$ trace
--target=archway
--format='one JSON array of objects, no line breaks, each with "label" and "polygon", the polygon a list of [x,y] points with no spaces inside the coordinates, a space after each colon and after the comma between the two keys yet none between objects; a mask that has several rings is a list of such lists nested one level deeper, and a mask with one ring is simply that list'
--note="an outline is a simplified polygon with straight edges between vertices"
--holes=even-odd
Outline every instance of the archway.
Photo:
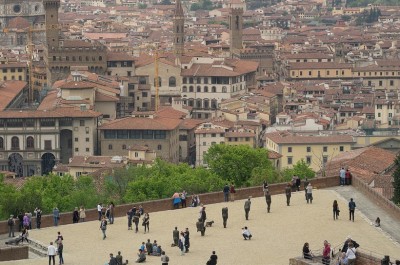
[{"label": "archway", "polygon": [[15,172],[17,177],[23,177],[23,157],[18,153],[13,153],[9,156],[8,161],[9,172]]},{"label": "archway", "polygon": [[53,171],[52,170],[55,164],[55,156],[51,153],[46,153],[41,156],[42,161],[41,163],[42,165],[42,175],[46,175]]}]

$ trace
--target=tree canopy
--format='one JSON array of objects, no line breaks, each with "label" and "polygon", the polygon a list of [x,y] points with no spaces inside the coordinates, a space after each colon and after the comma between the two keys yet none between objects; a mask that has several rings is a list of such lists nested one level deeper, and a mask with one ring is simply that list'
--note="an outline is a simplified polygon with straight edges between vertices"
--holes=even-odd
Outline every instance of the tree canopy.
[{"label": "tree canopy", "polygon": [[397,156],[395,160],[395,170],[393,173],[393,177],[394,181],[393,183],[394,191],[393,202],[399,205],[400,203],[400,155],[397,155]]}]

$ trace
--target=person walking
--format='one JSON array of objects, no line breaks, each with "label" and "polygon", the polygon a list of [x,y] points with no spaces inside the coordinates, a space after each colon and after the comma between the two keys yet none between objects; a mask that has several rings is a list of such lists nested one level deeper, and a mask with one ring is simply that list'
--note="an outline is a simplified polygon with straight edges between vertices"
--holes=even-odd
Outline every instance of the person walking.
[{"label": "person walking", "polygon": [[47,249],[47,254],[49,258],[49,265],[51,265],[51,259],[53,264],[54,265],[55,265],[55,257],[57,253],[57,250],[53,244],[53,242],[50,242],[50,244]]},{"label": "person walking", "polygon": [[58,252],[59,258],[59,264],[61,264],[59,265],[64,264],[63,253],[63,244],[61,241],[58,245],[57,254]]},{"label": "person walking", "polygon": [[342,167],[339,172],[340,180],[340,184],[341,186],[345,185],[345,181],[346,171],[344,168],[345,167]]},{"label": "person walking", "polygon": [[190,244],[190,233],[188,228],[186,228],[184,233],[185,241],[185,253],[189,252]]},{"label": "person walking", "polygon": [[184,255],[185,255],[185,241],[184,232],[181,232],[180,235],[179,243],[179,247],[181,251],[181,256]]},{"label": "person walking", "polygon": [[245,217],[247,221],[248,219],[251,206],[251,197],[249,197],[247,201],[246,200],[244,205]]},{"label": "person walking", "polygon": [[222,210],[222,214],[223,224],[224,228],[226,228],[228,216],[228,207],[223,207]]},{"label": "person walking", "polygon": [[168,265],[169,261],[169,257],[166,255],[165,251],[162,251],[161,254],[161,265]]},{"label": "person walking", "polygon": [[8,237],[12,237],[16,236],[14,234],[14,228],[15,224],[14,215],[10,215],[10,216],[7,222],[9,233]]},{"label": "person walking", "polygon": [[206,264],[207,265],[217,265],[218,256],[217,256],[215,251],[212,251],[212,254]]},{"label": "person walking", "polygon": [[142,221],[142,225],[144,226],[144,233],[146,233],[146,229],[148,233],[149,231],[149,220],[150,218],[148,213],[145,213]]},{"label": "person walking", "polygon": [[232,183],[230,186],[230,200],[233,202],[235,199],[235,194],[236,192],[234,184]]},{"label": "person walking", "polygon": [[339,207],[337,200],[334,200],[333,205],[333,219],[336,220],[338,219],[339,213],[340,212]]},{"label": "person walking", "polygon": [[174,231],[173,229],[173,246],[178,246],[179,242],[179,231],[176,226]]},{"label": "person walking", "polygon": [[354,223],[354,214],[356,206],[355,201],[354,203],[353,198],[351,198],[349,204],[348,203],[349,211],[349,219],[351,222],[351,219]]},{"label": "person walking", "polygon": [[84,205],[80,206],[79,212],[79,216],[80,222],[84,222],[86,217],[86,214],[84,206],[82,206]]},{"label": "person walking", "polygon": [[56,206],[53,210],[53,218],[54,226],[58,226],[60,218],[60,212],[58,208]]},{"label": "person walking", "polygon": [[106,217],[104,215],[101,221],[100,226],[100,228],[98,229],[102,230],[103,236],[103,241],[106,237],[107,223]]},{"label": "person walking", "polygon": [[292,184],[288,183],[285,189],[286,198],[287,204],[287,206],[290,206],[291,190],[291,185]]},{"label": "person walking", "polygon": [[264,191],[264,195],[266,200],[267,206],[267,212],[270,213],[271,199],[271,194],[269,193],[269,189],[265,189]]},{"label": "person walking", "polygon": [[312,194],[312,190],[313,188],[311,183],[309,183],[306,189],[307,189],[307,203],[313,204],[312,203],[313,198]]},{"label": "person walking", "polygon": [[229,184],[225,184],[224,188],[223,189],[224,198],[224,202],[228,202],[229,200],[229,195],[230,189],[228,185]]}]

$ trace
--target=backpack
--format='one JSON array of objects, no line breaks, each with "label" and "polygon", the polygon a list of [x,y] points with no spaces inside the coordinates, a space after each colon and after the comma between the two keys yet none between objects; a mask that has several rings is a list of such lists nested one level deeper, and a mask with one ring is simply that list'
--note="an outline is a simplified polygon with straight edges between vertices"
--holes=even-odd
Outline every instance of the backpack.
[{"label": "backpack", "polygon": [[169,262],[169,258],[170,257],[166,256],[166,262]]},{"label": "backpack", "polygon": [[8,219],[8,225],[11,226],[15,223],[14,222],[13,219],[9,218],[11,219]]}]

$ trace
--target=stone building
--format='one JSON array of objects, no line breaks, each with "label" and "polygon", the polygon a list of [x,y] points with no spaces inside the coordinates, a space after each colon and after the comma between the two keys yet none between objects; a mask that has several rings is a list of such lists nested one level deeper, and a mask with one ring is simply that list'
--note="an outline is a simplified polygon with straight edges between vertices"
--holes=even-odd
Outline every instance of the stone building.
[{"label": "stone building", "polygon": [[78,108],[69,107],[67,108],[55,108],[47,110],[25,111],[0,111],[0,170],[4,170],[15,172],[18,177],[37,175],[45,175],[52,171],[53,167],[57,161],[67,164],[69,159],[75,155],[95,155],[97,139],[96,139],[98,119],[101,114],[91,110],[82,110]]},{"label": "stone building", "polygon": [[60,0],[43,0],[46,17],[46,42],[45,61],[47,68],[47,76],[48,84],[51,84],[58,80],[66,78],[70,74],[72,66],[86,66],[89,71],[100,74],[105,74],[107,67],[107,56],[106,47],[99,43],[80,40],[69,40],[61,38],[58,19],[58,10],[60,6]]}]

